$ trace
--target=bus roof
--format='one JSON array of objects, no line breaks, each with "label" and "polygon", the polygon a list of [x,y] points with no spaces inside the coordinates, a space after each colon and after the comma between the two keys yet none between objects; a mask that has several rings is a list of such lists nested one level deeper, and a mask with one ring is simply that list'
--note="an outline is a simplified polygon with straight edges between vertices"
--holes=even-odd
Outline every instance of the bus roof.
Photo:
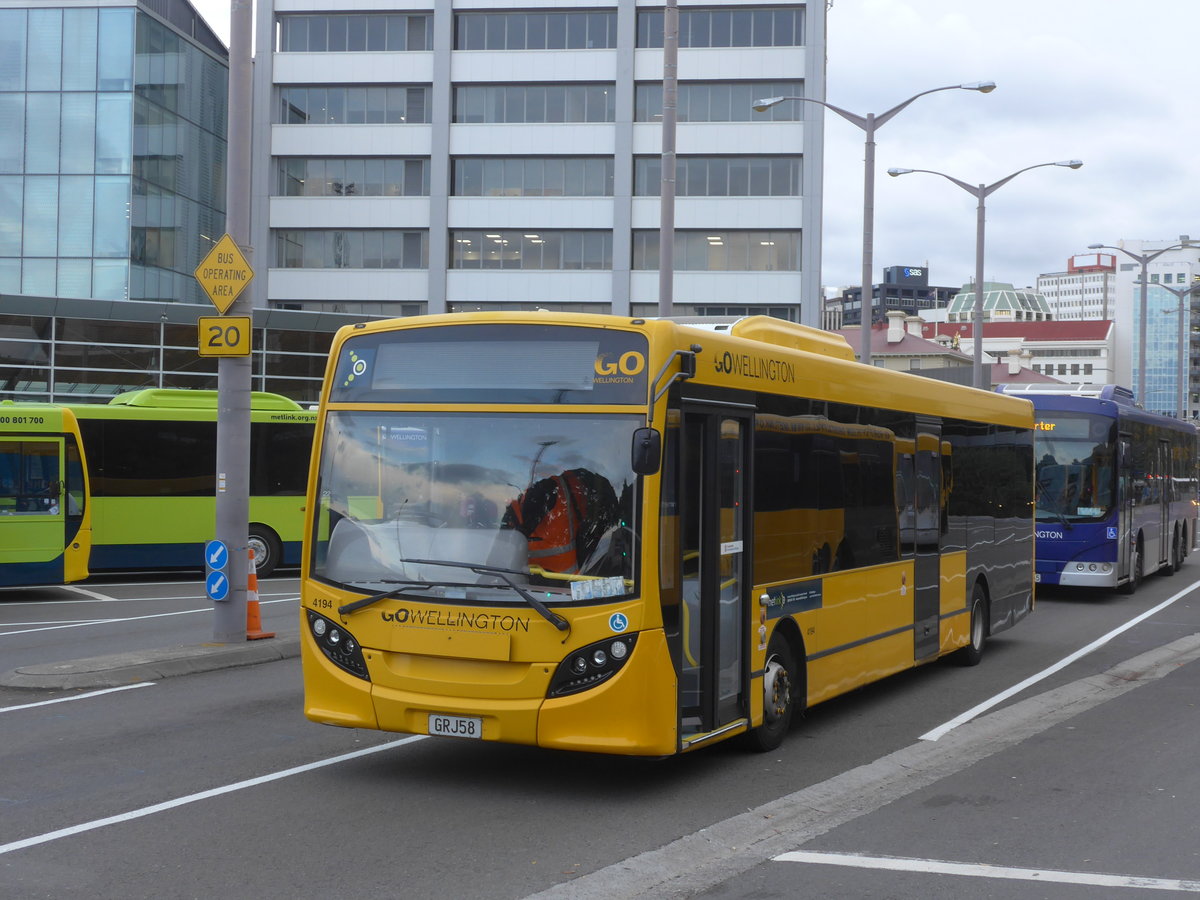
[{"label": "bus roof", "polygon": [[[142,389],[113,396],[108,405],[158,409],[216,409],[218,402],[218,391],[178,389]],[[293,411],[303,409],[298,403],[282,395],[266,392],[251,392],[250,408],[254,410],[282,410]]]},{"label": "bus roof", "polygon": [[[339,355],[344,342],[350,338],[387,331],[493,323],[555,325],[641,331],[661,346],[682,348],[694,345],[700,347],[705,364],[700,365],[694,380],[707,385],[779,393],[798,392],[804,396],[829,402],[853,404],[1022,427],[1032,427],[1034,406],[1027,398],[1003,395],[904,372],[859,364],[845,338],[795,323],[764,316],[706,318],[634,317],[540,310],[524,311],[446,313],[372,321],[343,326],[335,336],[330,354]],[[772,372],[786,371],[786,380],[764,378],[751,371],[723,372],[713,364],[727,357],[736,365],[746,358],[749,365],[771,367]]]}]

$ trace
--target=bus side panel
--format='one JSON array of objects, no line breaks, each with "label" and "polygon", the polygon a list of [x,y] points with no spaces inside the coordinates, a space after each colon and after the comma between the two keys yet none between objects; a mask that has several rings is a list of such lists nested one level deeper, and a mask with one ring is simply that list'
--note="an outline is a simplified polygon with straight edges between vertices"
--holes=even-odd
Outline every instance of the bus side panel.
[{"label": "bus side panel", "polygon": [[310,720],[324,724],[348,727],[379,729],[371,696],[371,683],[343,672],[327,660],[316,646],[308,627],[306,611],[302,607],[301,612],[300,646],[304,688],[304,714]]},{"label": "bus side panel", "polygon": [[941,558],[940,575],[940,646],[939,655],[943,655],[969,643],[969,621],[966,592],[966,551],[945,553]]},{"label": "bus side panel", "polygon": [[0,586],[56,585],[65,583],[68,579],[64,578],[64,557],[60,555],[51,560],[36,562],[6,562],[0,554]]},{"label": "bus side panel", "polygon": [[[909,561],[825,576],[822,580],[823,599],[815,633],[803,624],[808,660],[809,704],[816,704],[914,665],[912,624],[913,606],[913,562]],[[869,634],[864,634],[864,623],[870,623]]]},{"label": "bus side panel", "polygon": [[[669,755],[678,751],[676,679],[664,633],[660,630],[640,632],[634,650],[625,666],[609,681],[593,689],[565,697],[545,700],[538,723],[537,745],[550,748],[632,755]],[[618,721],[621,728],[612,727]]]}]

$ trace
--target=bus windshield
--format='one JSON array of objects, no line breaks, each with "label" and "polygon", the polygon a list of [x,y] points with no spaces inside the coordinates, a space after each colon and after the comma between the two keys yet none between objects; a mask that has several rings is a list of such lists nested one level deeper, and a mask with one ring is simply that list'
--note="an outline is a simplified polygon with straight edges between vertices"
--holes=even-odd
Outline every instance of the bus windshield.
[{"label": "bus windshield", "polygon": [[1041,414],[1036,445],[1037,519],[1042,520],[1098,520],[1109,516],[1114,502],[1115,478],[1111,444],[1108,439],[1111,420],[1058,414],[1052,417]]},{"label": "bus windshield", "polygon": [[311,565],[313,576],[366,594],[399,589],[423,598],[522,604],[524,587],[536,587],[540,597],[554,603],[624,596],[634,589],[636,482],[630,463],[631,434],[642,422],[641,417],[623,415],[447,413],[333,411],[328,415],[319,465]]}]

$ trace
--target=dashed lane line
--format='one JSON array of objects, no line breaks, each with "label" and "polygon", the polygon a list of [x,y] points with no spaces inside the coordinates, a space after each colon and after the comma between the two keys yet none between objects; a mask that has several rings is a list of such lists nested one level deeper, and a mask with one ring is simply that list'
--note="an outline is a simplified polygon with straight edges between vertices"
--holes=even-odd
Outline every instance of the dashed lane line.
[{"label": "dashed lane line", "polygon": [[870,856],[847,853],[793,851],[774,857],[775,861],[837,866],[854,868],[945,875],[1135,889],[1200,893],[1200,881],[1153,878],[1140,876],[1012,867],[925,859]]}]

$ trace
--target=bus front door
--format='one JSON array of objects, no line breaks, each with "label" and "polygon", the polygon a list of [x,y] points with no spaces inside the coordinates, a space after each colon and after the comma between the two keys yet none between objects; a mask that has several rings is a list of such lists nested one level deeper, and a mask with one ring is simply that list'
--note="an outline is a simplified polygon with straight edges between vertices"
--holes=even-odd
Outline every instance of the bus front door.
[{"label": "bus front door", "polygon": [[687,406],[682,419],[680,483],[678,487],[681,521],[684,656],[680,686],[680,725],[683,742],[715,734],[743,720],[748,712],[746,704],[746,551],[750,548],[747,469],[751,430],[750,412]]},{"label": "bus front door", "polygon": [[25,438],[0,437],[0,584],[51,584],[63,582],[63,558],[67,526],[64,488],[64,439],[51,437]]}]

